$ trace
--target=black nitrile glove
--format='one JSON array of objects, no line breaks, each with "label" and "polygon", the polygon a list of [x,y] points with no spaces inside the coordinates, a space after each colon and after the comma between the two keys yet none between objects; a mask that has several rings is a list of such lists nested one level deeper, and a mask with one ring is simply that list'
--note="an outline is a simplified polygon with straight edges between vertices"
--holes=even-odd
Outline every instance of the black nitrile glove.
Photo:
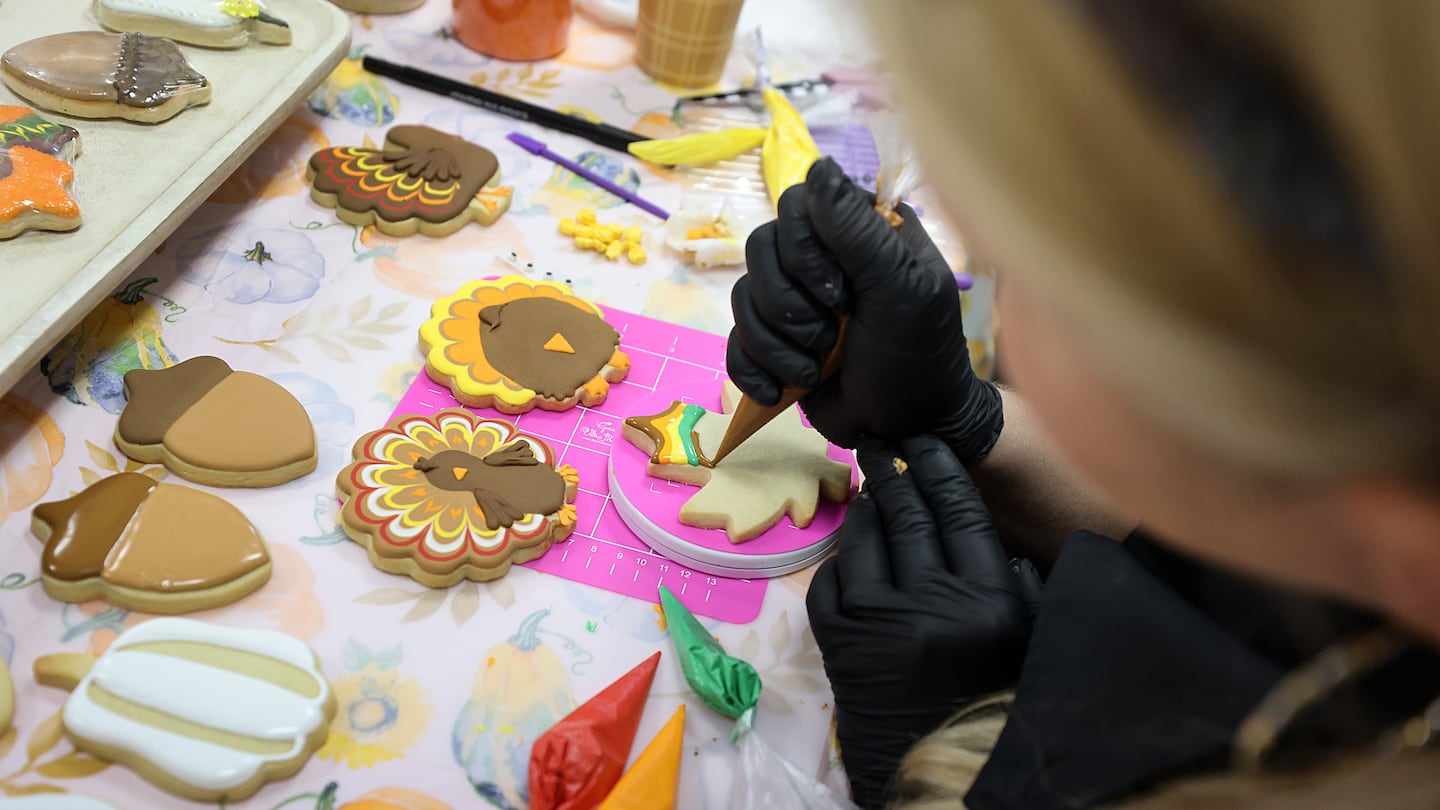
[{"label": "black nitrile glove", "polygon": [[935,436],[921,436],[896,446],[875,440],[863,441],[857,458],[867,478],[864,491],[851,503],[840,533],[837,556],[820,566],[807,595],[808,614],[835,694],[838,742],[856,803],[863,808],[880,808],[902,757],[917,740],[940,727],[963,703],[1015,686],[1042,588],[1037,572],[1026,562],[1012,569],[973,483],[948,446]]},{"label": "black nitrile glove", "polygon": [[[971,370],[956,283],[952,272],[908,206],[900,206],[904,227],[895,230],[873,209],[874,197],[851,183],[833,160],[823,159],[811,168],[806,183],[788,189],[779,201],[777,219],[754,230],[747,243],[748,272],[731,291],[735,322],[728,348],[727,365],[730,376],[743,392],[762,405],[775,405],[784,386],[813,389],[800,403],[814,426],[834,443],[852,448],[866,435],[894,441],[924,433],[940,435],[966,465],[980,461],[997,441],[1003,422],[999,392],[989,383],[978,379]],[[835,343],[839,315],[850,315],[839,372],[819,385],[821,364]]]}]

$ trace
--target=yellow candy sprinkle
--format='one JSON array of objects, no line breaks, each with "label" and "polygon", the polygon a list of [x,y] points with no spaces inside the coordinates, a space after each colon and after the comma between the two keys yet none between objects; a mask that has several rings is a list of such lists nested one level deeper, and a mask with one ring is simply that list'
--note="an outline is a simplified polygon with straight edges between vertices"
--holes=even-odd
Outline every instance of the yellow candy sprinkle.
[{"label": "yellow candy sprinkle", "polygon": [[587,237],[580,236],[575,238],[575,247],[582,249],[589,249],[594,246],[595,240]]},{"label": "yellow candy sprinkle", "polygon": [[606,247],[604,252],[607,259],[614,261],[619,259],[624,249],[624,245],[619,242],[613,242]]},{"label": "yellow candy sprinkle", "polygon": [[574,220],[566,218],[559,221],[559,232],[564,235],[571,236],[577,235],[578,227]]},{"label": "yellow candy sprinkle", "polygon": [[626,242],[638,244],[643,240],[643,232],[640,226],[633,225],[624,229],[623,235]]},{"label": "yellow candy sprinkle", "polygon": [[633,264],[637,265],[644,264],[648,258],[645,249],[639,245],[632,245],[629,249],[627,256],[628,260]]},{"label": "yellow candy sprinkle", "polygon": [[596,212],[592,209],[582,209],[576,213],[576,221],[582,225],[594,225],[596,222]]}]

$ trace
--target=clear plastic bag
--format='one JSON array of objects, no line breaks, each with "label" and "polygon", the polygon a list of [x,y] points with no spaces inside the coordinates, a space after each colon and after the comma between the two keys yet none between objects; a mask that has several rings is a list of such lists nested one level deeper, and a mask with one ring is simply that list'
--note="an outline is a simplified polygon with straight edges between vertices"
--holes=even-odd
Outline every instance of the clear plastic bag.
[{"label": "clear plastic bag", "polygon": [[895,209],[903,198],[921,184],[921,174],[912,142],[901,132],[901,119],[890,111],[878,111],[870,116],[869,122],[877,153],[879,165],[876,176],[876,211],[882,214],[892,226],[899,228],[903,221]]},{"label": "clear plastic bag", "polygon": [[734,736],[740,759],[740,771],[732,795],[732,810],[767,810],[771,808],[785,808],[789,810],[856,810],[855,805],[814,778],[806,775],[768,746],[752,727],[753,709],[744,714],[737,723]]}]

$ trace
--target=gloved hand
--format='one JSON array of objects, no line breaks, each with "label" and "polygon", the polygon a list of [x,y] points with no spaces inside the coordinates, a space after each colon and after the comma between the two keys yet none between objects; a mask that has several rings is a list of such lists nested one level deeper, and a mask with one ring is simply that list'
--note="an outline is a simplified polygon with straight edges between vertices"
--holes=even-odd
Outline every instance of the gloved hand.
[{"label": "gloved hand", "polygon": [[921,436],[895,445],[868,439],[859,447],[859,462],[867,477],[864,491],[851,503],[840,533],[837,556],[820,566],[807,595],[808,614],[835,694],[838,742],[856,803],[863,808],[880,808],[901,758],[918,739],[941,726],[963,703],[1015,686],[1042,587],[1037,571],[1026,562],[1012,569],[974,486],[953,452],[937,437]]},{"label": "gloved hand", "polygon": [[[806,183],[789,188],[779,201],[777,219],[754,230],[746,245],[748,272],[731,290],[735,324],[728,347],[727,365],[731,379],[761,405],[775,404],[784,385],[812,390],[800,403],[814,426],[834,443],[853,448],[866,435],[895,441],[924,433],[940,435],[966,465],[981,460],[997,440],[1003,423],[999,392],[989,383],[978,379],[971,369],[954,275],[909,206],[899,206],[905,225],[897,231],[873,210],[874,197],[852,184],[833,160],[823,159],[811,168]],[[819,385],[821,365],[837,340],[837,315],[850,315],[839,373]]]}]

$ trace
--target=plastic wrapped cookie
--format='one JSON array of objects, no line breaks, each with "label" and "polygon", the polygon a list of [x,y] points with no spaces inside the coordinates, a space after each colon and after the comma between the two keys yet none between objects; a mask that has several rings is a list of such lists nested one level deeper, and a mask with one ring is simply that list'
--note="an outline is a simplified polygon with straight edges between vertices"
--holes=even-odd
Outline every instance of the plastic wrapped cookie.
[{"label": "plastic wrapped cookie", "polygon": [[73,191],[74,172],[73,164],[80,151],[80,133],[71,127],[44,119],[34,110],[22,106],[0,105],[0,240],[13,237],[26,230],[69,231],[81,226],[81,211]]},{"label": "plastic wrapped cookie", "polygon": [[166,37],[182,42],[213,48],[240,48],[252,41],[275,45],[289,45],[293,39],[291,29],[285,21],[271,14],[261,0],[95,0],[94,7],[101,24],[109,29],[122,32],[136,32],[152,36]]},{"label": "plastic wrapped cookie", "polygon": [[172,40],[135,33],[115,34],[93,31],[77,31],[41,37],[16,45],[0,56],[0,79],[16,94],[39,107],[80,118],[120,118],[145,123],[157,123],[173,117],[188,107],[206,104],[212,99],[210,82],[190,65],[180,48]]},{"label": "plastic wrapped cookie", "polygon": [[286,389],[265,377],[233,369],[218,357],[197,357],[166,369],[130,371],[123,377],[128,401],[117,423],[115,441],[120,450],[137,461],[160,464],[190,481],[221,487],[267,487],[290,481],[316,469],[318,449],[313,426],[302,405]]},{"label": "plastic wrapped cookie", "polygon": [[188,619],[160,618],[136,626],[121,634],[102,657],[67,652],[40,657],[34,664],[38,683],[72,690],[61,715],[66,733],[76,747],[95,756],[124,765],[152,783],[176,795],[202,802],[238,801],[254,793],[263,783],[292,777],[326,740],[336,708],[335,696],[309,646],[278,632],[228,628]]},{"label": "plastic wrapped cookie", "polygon": [[270,578],[272,563],[258,530],[233,505],[211,494],[185,485],[163,484],[139,473],[123,473],[102,479],[69,499],[41,504],[32,512],[32,531],[45,545],[41,563],[42,584],[48,595],[60,601],[75,602],[103,599],[118,607],[153,613],[179,613],[216,607],[236,601],[262,586]]}]

